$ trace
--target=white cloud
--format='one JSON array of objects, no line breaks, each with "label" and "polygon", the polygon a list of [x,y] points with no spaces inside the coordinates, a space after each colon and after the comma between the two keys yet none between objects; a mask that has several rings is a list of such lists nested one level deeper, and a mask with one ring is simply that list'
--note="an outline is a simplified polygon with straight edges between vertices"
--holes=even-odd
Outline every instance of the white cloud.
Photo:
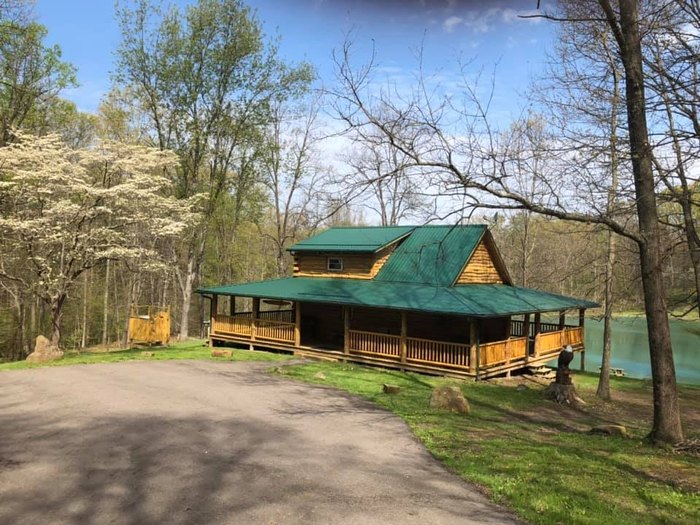
[{"label": "white cloud", "polygon": [[461,17],[453,16],[448,17],[443,23],[443,28],[449,33],[453,31],[455,27],[463,22],[463,20]]}]

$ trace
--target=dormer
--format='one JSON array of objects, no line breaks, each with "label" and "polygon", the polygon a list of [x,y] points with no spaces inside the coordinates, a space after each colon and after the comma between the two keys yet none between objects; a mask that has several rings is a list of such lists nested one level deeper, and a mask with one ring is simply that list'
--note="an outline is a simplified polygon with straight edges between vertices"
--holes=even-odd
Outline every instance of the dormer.
[{"label": "dormer", "polygon": [[400,242],[410,234],[414,227],[346,227],[332,228],[292,246],[288,250],[294,257],[293,277],[319,277],[369,280],[374,278]]}]

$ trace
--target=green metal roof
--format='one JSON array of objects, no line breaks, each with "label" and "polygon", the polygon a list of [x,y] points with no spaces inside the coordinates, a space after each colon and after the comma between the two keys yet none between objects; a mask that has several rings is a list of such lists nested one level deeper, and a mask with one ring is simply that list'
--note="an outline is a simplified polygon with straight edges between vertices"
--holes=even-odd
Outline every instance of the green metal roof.
[{"label": "green metal roof", "polygon": [[376,281],[415,283],[444,286],[450,286],[456,279],[487,229],[485,225],[450,226],[435,226],[417,227],[407,239],[400,244],[375,277]]},{"label": "green metal roof", "polygon": [[325,252],[348,253],[373,253],[409,234],[416,226],[392,226],[388,227],[337,227],[331,228],[319,234],[299,242],[287,249],[292,252]]},{"label": "green metal roof", "polygon": [[508,285],[474,284],[457,287],[439,286],[429,286],[424,284],[330,278],[285,278],[252,283],[202,288],[198,289],[197,293],[281,299],[294,301],[328,303],[449,314],[457,314],[474,317],[492,317],[537,312],[559,311],[568,309],[596,307],[597,303]]}]

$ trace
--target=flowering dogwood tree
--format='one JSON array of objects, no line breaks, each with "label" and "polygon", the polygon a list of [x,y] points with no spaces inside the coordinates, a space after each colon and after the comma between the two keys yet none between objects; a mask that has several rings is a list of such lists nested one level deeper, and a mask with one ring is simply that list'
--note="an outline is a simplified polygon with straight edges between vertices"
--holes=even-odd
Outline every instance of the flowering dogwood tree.
[{"label": "flowering dogwood tree", "polygon": [[58,347],[60,340],[62,311],[72,286],[83,272],[111,260],[139,260],[140,266],[164,264],[155,248],[161,241],[174,240],[196,220],[192,201],[183,201],[170,196],[170,183],[166,173],[178,161],[174,155],[151,148],[114,142],[105,142],[89,148],[77,150],[70,149],[57,136],[37,137],[22,134],[16,143],[0,149],[0,279],[11,281],[37,296],[50,307],[52,320],[51,342]]}]

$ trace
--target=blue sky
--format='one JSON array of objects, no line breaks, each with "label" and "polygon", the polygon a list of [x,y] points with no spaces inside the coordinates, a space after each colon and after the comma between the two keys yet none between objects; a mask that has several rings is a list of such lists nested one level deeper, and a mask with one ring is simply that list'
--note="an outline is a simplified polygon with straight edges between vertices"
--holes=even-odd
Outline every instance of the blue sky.
[{"label": "blue sky", "polygon": [[[505,117],[518,113],[518,94],[523,92],[531,75],[541,70],[547,47],[552,45],[554,27],[547,22],[518,19],[517,14],[535,12],[536,0],[488,0],[476,1],[453,0],[249,0],[268,36],[279,35],[281,55],[290,62],[308,61],[316,67],[321,83],[333,83],[332,51],[340,47],[346,34],[351,33],[357,50],[357,61],[368,58],[370,49],[374,44],[381,73],[394,82],[412,83],[417,65],[415,57],[418,48],[423,48],[424,63],[429,72],[437,72],[447,82],[456,74],[459,59],[473,61],[471,68],[475,71],[481,67],[490,72],[497,62],[495,111]],[[61,45],[64,59],[77,67],[80,86],[65,93],[65,97],[75,102],[81,110],[93,112],[110,86],[110,77],[120,36],[114,13],[114,0],[36,0],[35,13],[38,21],[48,27],[49,42]],[[172,2],[183,6],[191,2],[184,0]]]}]

